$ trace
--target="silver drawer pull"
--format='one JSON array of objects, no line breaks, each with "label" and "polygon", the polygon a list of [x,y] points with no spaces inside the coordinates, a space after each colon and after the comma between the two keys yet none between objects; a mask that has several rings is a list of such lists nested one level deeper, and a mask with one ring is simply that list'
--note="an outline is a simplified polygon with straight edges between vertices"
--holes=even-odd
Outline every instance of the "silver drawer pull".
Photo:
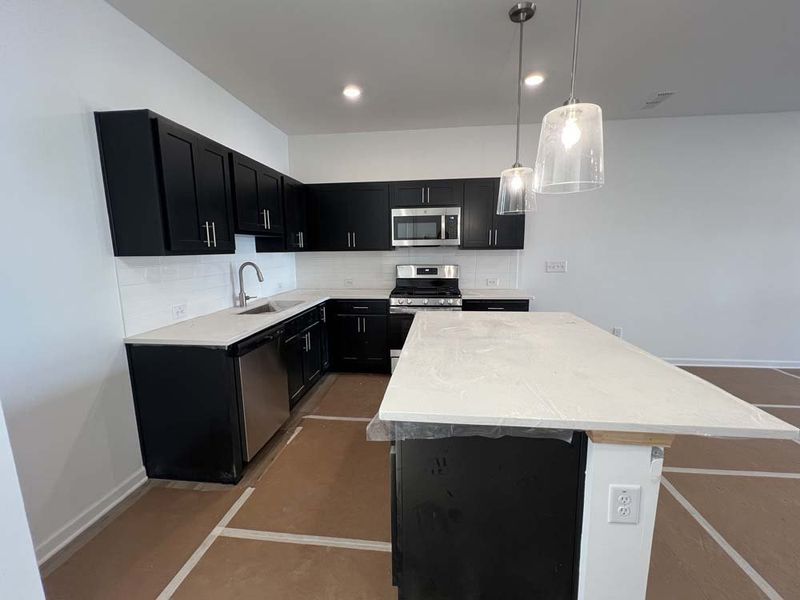
[{"label": "silver drawer pull", "polygon": [[212,227],[213,241],[213,245],[216,249],[217,246],[217,243],[215,226],[215,222],[212,221],[211,225]]},{"label": "silver drawer pull", "polygon": [[501,311],[505,310],[505,308],[501,307],[487,307],[487,310]]},{"label": "silver drawer pull", "polygon": [[351,308],[358,310],[367,310],[370,308],[367,306],[354,306]]}]

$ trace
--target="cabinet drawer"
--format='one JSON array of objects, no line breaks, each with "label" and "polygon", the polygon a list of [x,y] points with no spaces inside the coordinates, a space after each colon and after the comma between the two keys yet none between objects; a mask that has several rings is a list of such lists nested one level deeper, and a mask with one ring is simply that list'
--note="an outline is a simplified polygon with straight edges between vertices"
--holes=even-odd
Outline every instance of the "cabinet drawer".
[{"label": "cabinet drawer", "polygon": [[319,307],[315,307],[297,316],[285,323],[285,339],[289,338],[313,325],[315,323],[319,321]]},{"label": "cabinet drawer", "polygon": [[334,300],[329,303],[332,314],[352,314],[356,315],[375,314],[379,314],[383,315],[388,314],[388,300]]},{"label": "cabinet drawer", "polygon": [[477,300],[465,299],[462,304],[462,311],[500,311],[525,312],[529,312],[529,300],[525,299],[513,299],[485,300],[481,299]]}]

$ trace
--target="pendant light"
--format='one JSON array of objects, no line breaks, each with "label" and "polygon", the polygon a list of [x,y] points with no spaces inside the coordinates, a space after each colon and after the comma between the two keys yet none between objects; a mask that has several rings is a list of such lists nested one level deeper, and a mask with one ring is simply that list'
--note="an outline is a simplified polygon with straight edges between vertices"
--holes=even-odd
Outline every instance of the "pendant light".
[{"label": "pendant light", "polygon": [[597,189],[604,184],[603,129],[601,108],[595,104],[579,102],[574,96],[581,9],[581,0],[577,0],[576,10],[570,96],[564,105],[548,112],[542,122],[536,162],[533,190],[537,193],[548,194],[571,193]]},{"label": "pendant light", "polygon": [[534,173],[532,168],[522,166],[519,161],[520,133],[520,113],[522,82],[522,65],[523,31],[524,23],[534,17],[536,6],[530,2],[523,2],[514,5],[509,11],[509,17],[512,22],[519,23],[519,53],[517,87],[516,144],[515,162],[511,168],[503,170],[501,175],[498,198],[497,215],[524,213],[522,212],[535,210],[536,206],[533,190]]}]

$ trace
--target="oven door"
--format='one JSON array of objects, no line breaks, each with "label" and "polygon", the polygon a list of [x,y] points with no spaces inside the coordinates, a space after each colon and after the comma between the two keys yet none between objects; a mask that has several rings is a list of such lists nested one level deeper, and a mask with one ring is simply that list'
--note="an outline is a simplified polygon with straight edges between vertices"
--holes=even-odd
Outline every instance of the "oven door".
[{"label": "oven door", "polygon": [[460,245],[460,219],[461,211],[460,207],[434,207],[432,208],[404,209],[392,209],[392,245],[396,247],[411,246],[437,246]]}]

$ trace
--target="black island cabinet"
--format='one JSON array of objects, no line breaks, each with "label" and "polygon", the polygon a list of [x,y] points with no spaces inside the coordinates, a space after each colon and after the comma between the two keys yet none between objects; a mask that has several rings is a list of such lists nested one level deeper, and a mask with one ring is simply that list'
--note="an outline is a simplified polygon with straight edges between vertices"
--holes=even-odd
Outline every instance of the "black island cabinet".
[{"label": "black island cabinet", "polygon": [[147,256],[189,254],[231,253],[235,251],[229,154],[228,148],[148,110],[123,111],[95,112],[95,118],[114,252],[116,256]]}]

